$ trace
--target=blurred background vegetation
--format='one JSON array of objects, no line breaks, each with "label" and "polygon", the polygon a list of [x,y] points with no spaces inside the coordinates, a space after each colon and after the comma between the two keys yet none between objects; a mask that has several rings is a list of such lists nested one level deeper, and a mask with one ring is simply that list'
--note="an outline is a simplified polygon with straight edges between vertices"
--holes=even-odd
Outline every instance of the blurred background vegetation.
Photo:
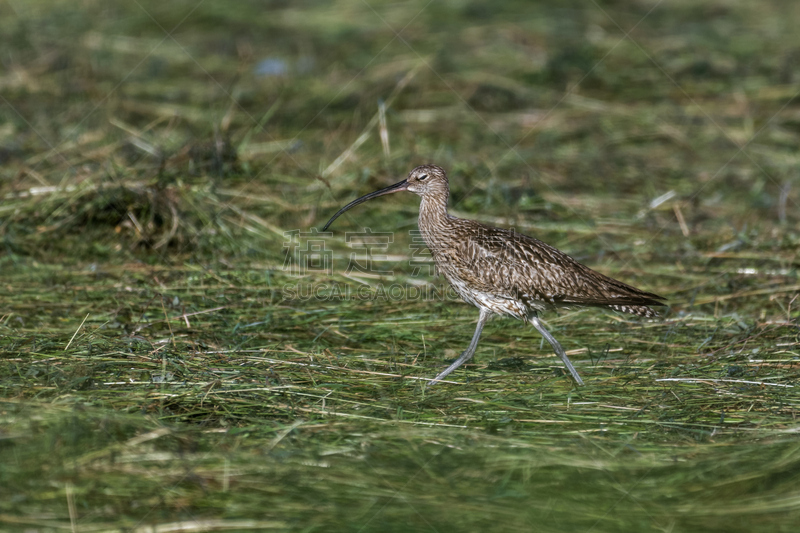
[{"label": "blurred background vegetation", "polygon": [[[154,0],[112,1],[0,0],[0,522],[6,530],[77,530],[528,531],[795,531],[800,515],[799,371],[800,157],[800,3],[789,1],[410,1],[341,0],[333,2]],[[438,286],[443,280],[413,271],[412,258],[418,199],[399,195],[370,202],[341,218],[326,241],[333,268],[287,272],[292,232],[310,232],[355,197],[395,182],[421,163],[437,163],[451,173],[451,212],[536,236],[602,272],[669,298],[665,320],[644,322],[591,309],[545,316],[588,384],[576,390],[535,330],[511,320],[488,324],[475,360],[448,383],[424,392],[421,386],[467,345],[477,311],[455,300],[292,298],[286,287]],[[393,274],[378,278],[345,272],[351,253],[344,232],[366,229],[395,232],[379,266]]]}]

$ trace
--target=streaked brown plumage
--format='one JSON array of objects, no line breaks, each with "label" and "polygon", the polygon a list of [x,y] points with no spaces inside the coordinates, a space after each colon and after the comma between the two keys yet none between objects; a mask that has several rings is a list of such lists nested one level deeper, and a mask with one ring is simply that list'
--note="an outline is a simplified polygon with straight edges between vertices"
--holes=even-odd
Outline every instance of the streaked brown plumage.
[{"label": "streaked brown plumage", "polygon": [[579,385],[583,382],[559,343],[544,327],[538,317],[538,313],[552,308],[588,306],[604,307],[645,317],[654,317],[658,314],[649,306],[662,305],[663,297],[643,291],[592,270],[553,247],[537,239],[507,230],[452,216],[447,213],[449,187],[446,172],[436,165],[424,165],[413,169],[405,180],[355,200],[337,212],[322,229],[327,229],[337,217],[350,208],[377,196],[403,191],[413,192],[421,197],[419,227],[439,271],[463,299],[479,308],[480,314],[472,342],[456,361],[432,380],[431,385],[442,379],[473,356],[484,325],[492,314],[505,314],[531,323],[552,346]]}]

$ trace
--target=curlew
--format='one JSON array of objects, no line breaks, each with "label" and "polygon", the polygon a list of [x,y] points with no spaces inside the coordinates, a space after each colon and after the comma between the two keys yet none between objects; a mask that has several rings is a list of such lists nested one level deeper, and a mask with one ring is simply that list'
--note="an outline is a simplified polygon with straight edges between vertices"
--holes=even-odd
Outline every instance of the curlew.
[{"label": "curlew", "polygon": [[485,322],[494,314],[507,315],[531,323],[550,344],[579,386],[584,384],[561,345],[543,325],[539,318],[541,312],[551,309],[590,306],[607,308],[644,317],[655,317],[658,313],[650,307],[662,305],[663,297],[638,289],[590,269],[559,250],[539,240],[510,230],[493,227],[471,220],[454,217],[447,212],[449,185],[445,170],[435,165],[425,165],[414,168],[405,180],[357,199],[340,209],[324,226],[323,232],[345,211],[372,198],[403,191],[413,192],[421,197],[418,224],[425,243],[431,252],[438,272],[444,276],[463,300],[477,307],[480,312],[474,334],[468,348],[449,366],[429,382],[429,386],[443,379],[474,356]]}]

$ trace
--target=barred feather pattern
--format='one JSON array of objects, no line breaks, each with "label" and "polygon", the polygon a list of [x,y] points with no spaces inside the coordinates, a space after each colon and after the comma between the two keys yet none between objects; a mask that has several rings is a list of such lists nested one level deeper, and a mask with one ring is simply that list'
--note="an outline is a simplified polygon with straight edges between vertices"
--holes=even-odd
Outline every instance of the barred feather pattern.
[{"label": "barred feather pattern", "polygon": [[[487,308],[494,313],[509,315],[525,321],[531,314],[550,309],[590,306],[607,308],[648,318],[659,315],[650,307],[663,305],[661,296],[641,290],[592,270],[559,250],[537,239],[508,230],[485,225],[475,221],[453,217],[446,212],[449,188],[445,171],[433,164],[415,168],[409,176],[409,189],[422,197],[419,218],[419,227],[439,272],[445,277],[462,299],[480,308]],[[426,175],[425,182],[412,183],[415,176]]]}]

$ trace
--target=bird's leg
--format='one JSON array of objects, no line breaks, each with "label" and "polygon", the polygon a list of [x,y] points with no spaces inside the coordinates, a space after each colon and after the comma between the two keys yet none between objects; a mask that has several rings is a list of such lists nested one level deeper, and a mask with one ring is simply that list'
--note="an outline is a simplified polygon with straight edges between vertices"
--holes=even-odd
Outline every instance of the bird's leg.
[{"label": "bird's leg", "polygon": [[448,367],[427,384],[428,387],[432,386],[458,368],[464,363],[472,358],[476,349],[485,323],[491,315],[491,311],[481,308],[479,317],[475,331],[471,342],[468,348]]},{"label": "bird's leg", "polygon": [[536,314],[532,316],[528,319],[539,332],[551,345],[556,353],[565,365],[578,385],[584,385],[584,383],[579,375],[577,371],[571,363],[560,343],[546,330]]}]

